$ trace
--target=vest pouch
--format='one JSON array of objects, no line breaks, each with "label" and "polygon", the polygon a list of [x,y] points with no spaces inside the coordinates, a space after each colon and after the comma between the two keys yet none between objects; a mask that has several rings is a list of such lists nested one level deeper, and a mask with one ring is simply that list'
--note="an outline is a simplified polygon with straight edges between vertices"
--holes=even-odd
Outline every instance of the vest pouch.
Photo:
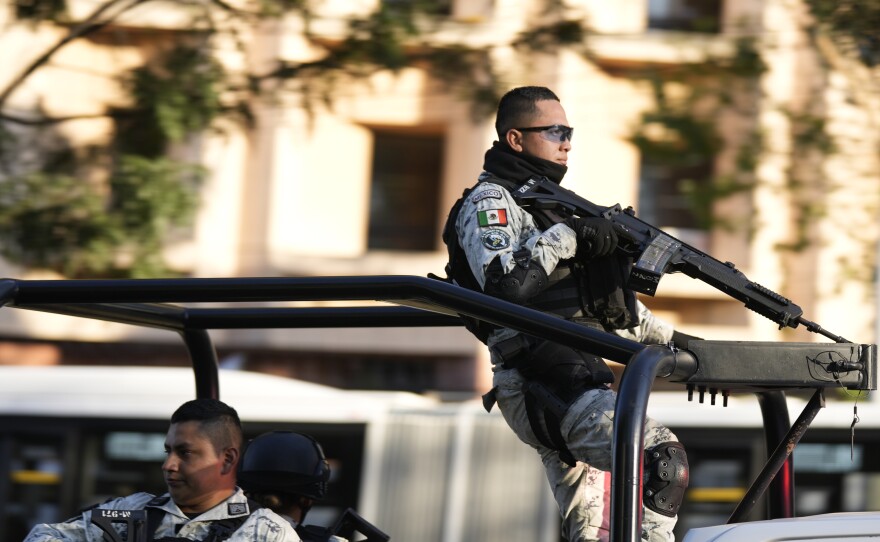
[{"label": "vest pouch", "polygon": [[566,403],[571,402],[585,390],[613,382],[613,374],[604,362],[598,357],[549,341],[542,341],[532,348],[528,357],[518,364],[518,369],[525,378],[544,383]]},{"label": "vest pouch", "polygon": [[589,305],[589,312],[607,329],[624,329],[639,326],[639,320],[635,293],[625,286],[628,278],[632,263],[631,258],[620,254],[614,254],[607,257],[581,262],[583,282],[587,294],[585,298]]}]

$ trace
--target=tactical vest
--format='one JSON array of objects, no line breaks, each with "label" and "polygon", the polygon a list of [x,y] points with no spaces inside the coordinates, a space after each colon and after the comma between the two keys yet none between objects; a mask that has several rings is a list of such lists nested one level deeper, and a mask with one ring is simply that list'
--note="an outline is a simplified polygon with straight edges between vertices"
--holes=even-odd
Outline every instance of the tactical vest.
[{"label": "tactical vest", "polygon": [[[522,391],[526,413],[533,432],[544,446],[558,451],[561,460],[574,467],[576,462],[561,433],[559,424],[571,404],[586,388],[603,386],[614,381],[613,375],[603,361],[596,356],[546,342],[543,347],[557,348],[553,355],[541,357],[539,365],[534,365],[538,352],[533,345],[513,348],[520,351],[500,353],[504,365],[516,367],[527,378]],[[638,325],[635,294],[624,286],[632,263],[617,253],[607,257],[589,261],[587,265],[577,257],[560,261],[548,277],[548,286],[523,305],[595,328],[620,329]],[[466,190],[453,207],[445,225],[443,235],[450,257],[446,269],[448,280],[480,292],[479,284],[471,271],[459,241],[455,225],[463,203],[470,193],[479,183],[490,182],[502,186],[516,199],[517,184],[484,172],[475,187]],[[524,207],[542,231],[566,219],[549,210]],[[489,334],[495,327],[472,318],[462,316],[466,327],[485,343]],[[484,406],[488,411],[494,406],[496,387],[482,397]],[[506,342],[517,342],[521,335],[493,346],[503,350]]]},{"label": "tactical vest", "polygon": [[[254,511],[262,507],[258,502],[248,498],[248,514],[219,520],[211,522],[206,538],[199,542],[224,542],[241,527]],[[147,539],[156,542],[194,542],[189,539],[177,537],[171,537],[153,538],[156,531],[165,513],[162,509],[152,508],[146,508],[147,514]],[[161,496],[153,499],[145,506],[160,506],[167,501],[167,497]]]},{"label": "tactical vest", "polygon": [[[574,258],[560,261],[548,278],[548,286],[523,306],[569,319],[583,319],[600,325],[605,329],[622,329],[635,326],[639,323],[635,300],[635,294],[624,286],[632,263],[627,257],[616,254],[595,260],[586,265]],[[484,172],[475,187],[466,190],[453,207],[444,228],[443,239],[449,249],[450,259],[446,267],[447,276],[461,286],[481,292],[479,284],[473,276],[458,240],[455,224],[463,202],[470,192],[485,181],[503,186],[516,199],[516,189],[521,185]],[[540,229],[545,230],[565,218],[549,210],[524,208],[534,219]],[[484,342],[494,327],[484,323],[464,319],[466,327]]]}]

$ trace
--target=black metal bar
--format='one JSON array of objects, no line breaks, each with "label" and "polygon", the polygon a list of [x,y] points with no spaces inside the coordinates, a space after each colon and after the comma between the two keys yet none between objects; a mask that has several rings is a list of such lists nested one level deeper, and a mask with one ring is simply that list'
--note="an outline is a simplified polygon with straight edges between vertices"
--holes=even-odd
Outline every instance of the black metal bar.
[{"label": "black metal bar", "polygon": [[819,411],[825,404],[823,388],[819,388],[815,392],[803,411],[787,433],[785,438],[777,447],[728,520],[729,524],[743,521],[760,497],[765,492],[771,481],[791,454],[798,443]]},{"label": "black metal bar", "polygon": [[335,328],[358,327],[439,327],[462,326],[461,318],[408,307],[332,307],[328,308],[224,308],[213,309],[191,308],[186,311],[187,316],[186,327],[190,329],[237,329],[258,328],[263,329],[282,328]]},{"label": "black metal bar", "polygon": [[176,305],[152,303],[69,303],[67,304],[44,304],[17,307],[23,309],[120,323],[179,331],[183,329],[186,318],[186,309]]},{"label": "black metal bar", "polygon": [[218,358],[209,334],[206,330],[197,330],[187,329],[180,332],[191,357],[196,384],[196,397],[219,399],[219,365]]},{"label": "black metal bar", "polygon": [[625,368],[618,390],[613,423],[610,540],[636,541],[641,539],[642,501],[642,478],[644,450],[644,428],[648,401],[652,386],[658,375],[665,376],[694,373],[696,360],[688,351],[673,352],[669,347],[655,345],[646,347],[634,355]]},{"label": "black metal bar", "polygon": [[18,308],[134,325],[174,330],[191,329],[261,329],[312,328],[379,327],[441,327],[462,326],[462,321],[458,317],[407,307],[323,307],[199,308],[187,308],[168,304],[146,303],[93,304],[79,303],[70,303],[62,305],[46,304],[23,306]]},{"label": "black metal bar", "polygon": [[[783,442],[787,433],[791,427],[785,393],[779,390],[756,393],[757,398],[761,408],[765,435],[765,443],[767,451],[767,458],[771,457],[778,445]],[[769,519],[786,518],[795,517],[794,504],[794,483],[793,456],[789,455],[770,484],[767,494],[768,514]]]},{"label": "black metal bar", "polygon": [[48,280],[16,280],[18,291],[15,298],[16,304],[59,303],[176,302],[236,302],[329,300],[430,299],[424,295],[429,290],[441,291],[460,288],[441,281],[410,275],[381,275],[377,276],[221,278]]},{"label": "black metal bar", "polygon": [[401,275],[393,276],[277,278],[181,279],[142,279],[55,281],[16,281],[14,306],[39,310],[46,304],[99,303],[123,303],[293,301],[322,300],[370,300],[429,306],[444,314],[455,313],[471,316],[500,326],[514,329],[599,355],[607,359],[624,363],[636,352],[642,349],[643,345],[599,330],[595,330],[531,309],[440,281],[423,277]]},{"label": "black metal bar", "polygon": [[10,301],[14,301],[17,293],[17,281],[10,279],[0,279],[0,307],[7,305]]},{"label": "black metal bar", "polygon": [[[736,391],[762,392],[776,387],[784,389],[799,388],[807,389],[819,387],[845,387],[851,389],[869,389],[875,382],[874,374],[876,351],[875,346],[850,343],[827,343],[694,340],[688,343],[688,347],[699,360],[724,361],[720,363],[703,363],[687,382],[692,385]],[[834,367],[834,360],[847,360],[863,367],[859,369],[852,367],[845,370]]]}]

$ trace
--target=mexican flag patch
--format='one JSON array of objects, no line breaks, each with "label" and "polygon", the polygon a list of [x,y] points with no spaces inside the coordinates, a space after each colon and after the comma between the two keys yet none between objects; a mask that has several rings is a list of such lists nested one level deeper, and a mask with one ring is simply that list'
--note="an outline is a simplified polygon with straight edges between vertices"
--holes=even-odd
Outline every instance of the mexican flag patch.
[{"label": "mexican flag patch", "polygon": [[480,226],[483,227],[497,225],[503,226],[507,225],[506,209],[489,209],[491,210],[479,211],[478,214],[478,221]]}]

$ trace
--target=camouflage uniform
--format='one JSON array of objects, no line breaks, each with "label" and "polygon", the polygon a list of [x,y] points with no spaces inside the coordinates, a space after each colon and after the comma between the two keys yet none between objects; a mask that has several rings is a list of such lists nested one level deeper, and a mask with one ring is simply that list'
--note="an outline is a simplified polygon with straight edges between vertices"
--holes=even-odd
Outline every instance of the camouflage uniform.
[{"label": "camouflage uniform", "polygon": [[[492,359],[497,402],[508,424],[522,441],[536,449],[542,459],[547,477],[563,518],[562,534],[570,541],[608,540],[610,505],[610,479],[613,418],[616,394],[608,388],[589,389],[573,402],[560,424],[561,434],[577,462],[573,468],[561,461],[558,452],[543,445],[533,432],[529,423],[522,391],[523,378],[517,369],[504,369],[501,359]],[[560,261],[574,257],[577,245],[576,233],[564,224],[558,223],[543,231],[538,228],[532,215],[517,205],[508,191],[500,185],[485,181],[467,195],[456,221],[456,230],[471,269],[481,286],[485,285],[487,267],[499,254],[503,272],[510,272],[516,264],[512,255],[516,250],[529,249],[533,262],[540,264],[549,275]],[[650,344],[669,343],[673,327],[654,316],[638,301],[639,327],[615,331],[619,336]],[[643,538],[653,541],[673,540],[672,530],[677,518],[664,516],[645,508],[643,522]],[[676,440],[672,432],[649,418],[646,422],[645,447]],[[498,329],[488,339],[489,346],[512,337],[518,332],[510,329]]]},{"label": "camouflage uniform", "polygon": [[[166,512],[153,536],[157,539],[164,537],[176,537],[199,541],[207,536],[212,522],[244,515],[248,511],[247,499],[238,488],[233,495],[216,506],[192,519],[183,514],[167,493],[158,498],[148,493],[138,493],[99,505],[99,509],[138,510],[149,508],[159,509]],[[300,538],[289,523],[267,508],[261,508],[252,512],[246,521],[228,538],[226,542],[299,542]],[[81,515],[70,519],[63,523],[36,525],[23,542],[54,542],[58,541],[103,542],[103,532],[96,526],[91,524],[91,511],[86,511]]]}]

